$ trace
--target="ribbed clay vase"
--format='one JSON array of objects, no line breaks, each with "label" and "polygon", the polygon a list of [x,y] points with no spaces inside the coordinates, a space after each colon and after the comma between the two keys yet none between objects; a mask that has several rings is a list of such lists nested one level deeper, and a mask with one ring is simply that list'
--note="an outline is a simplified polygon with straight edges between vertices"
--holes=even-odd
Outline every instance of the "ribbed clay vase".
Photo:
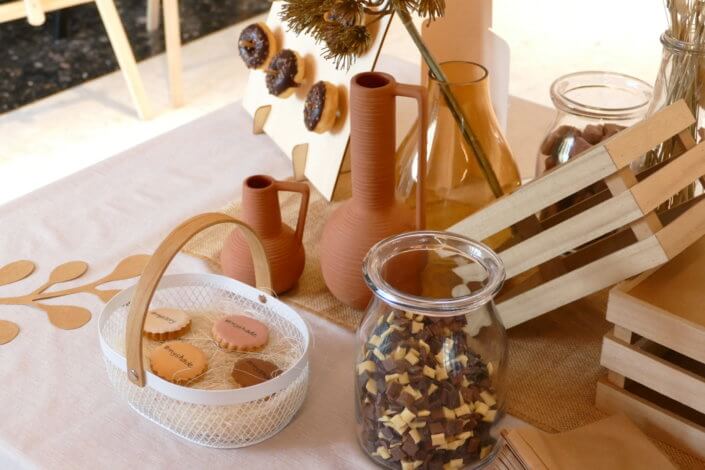
[{"label": "ribbed clay vase", "polygon": [[[250,225],[261,238],[272,271],[273,289],[277,295],[292,288],[303,272],[305,261],[305,253],[302,240],[308,207],[310,189],[306,183],[278,181],[266,175],[255,175],[244,180],[243,185],[241,220]],[[253,261],[247,243],[239,230],[235,229],[226,240],[220,256],[222,270],[225,275],[254,286],[255,280]],[[282,191],[301,193],[302,197],[297,226],[295,230],[282,223],[278,195]]]},{"label": "ribbed clay vase", "polygon": [[[351,113],[351,161],[352,197],[334,212],[326,223],[321,242],[321,269],[326,286],[338,300],[356,309],[362,309],[366,307],[372,295],[363,279],[362,270],[362,261],[371,247],[384,238],[407,231],[423,228],[424,220],[423,181],[419,186],[416,212],[395,199],[395,117],[397,96],[413,97],[418,100],[421,124],[420,129],[426,129],[426,91],[421,87],[396,83],[391,75],[371,72],[355,75],[351,81],[350,101]],[[421,153],[425,156],[425,132],[420,132]],[[422,166],[420,174],[424,176],[425,170]],[[419,159],[423,166],[426,159]]]}]

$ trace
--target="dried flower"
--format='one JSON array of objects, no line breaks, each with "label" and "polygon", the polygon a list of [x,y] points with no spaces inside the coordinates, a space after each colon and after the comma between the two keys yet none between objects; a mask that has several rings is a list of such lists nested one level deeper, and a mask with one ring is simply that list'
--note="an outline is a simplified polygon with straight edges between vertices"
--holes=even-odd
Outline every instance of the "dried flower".
[{"label": "dried flower", "polygon": [[370,46],[371,36],[368,27],[371,23],[395,12],[417,13],[421,16],[432,20],[443,15],[445,8],[445,0],[284,0],[284,4],[280,17],[293,32],[308,34],[317,40],[325,43],[325,59],[334,61],[337,68],[349,68],[357,57],[365,53]]}]

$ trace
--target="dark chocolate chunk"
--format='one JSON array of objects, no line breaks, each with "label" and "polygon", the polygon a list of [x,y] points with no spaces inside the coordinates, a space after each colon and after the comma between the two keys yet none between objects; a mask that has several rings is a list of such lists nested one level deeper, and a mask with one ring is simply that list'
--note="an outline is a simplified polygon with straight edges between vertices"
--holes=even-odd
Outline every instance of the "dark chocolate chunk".
[{"label": "dark chocolate chunk", "polygon": [[406,434],[403,439],[402,450],[410,457],[414,457],[417,452],[418,452],[419,448],[410,435]]}]

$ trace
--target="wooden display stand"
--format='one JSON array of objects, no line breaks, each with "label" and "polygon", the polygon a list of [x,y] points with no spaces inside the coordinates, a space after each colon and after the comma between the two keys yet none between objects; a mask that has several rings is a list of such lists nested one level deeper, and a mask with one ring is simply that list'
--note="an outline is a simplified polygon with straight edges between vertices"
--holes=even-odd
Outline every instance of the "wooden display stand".
[{"label": "wooden display stand", "polygon": [[650,436],[684,450],[705,460],[705,292],[702,287],[705,276],[705,239],[702,239],[663,267],[621,284],[610,292],[606,319],[615,324],[614,331],[604,337],[601,364],[610,371],[597,385],[596,405],[606,412],[620,412],[626,414]]},{"label": "wooden display stand", "polygon": [[[661,203],[705,173],[705,143],[696,146],[689,129],[695,121],[683,100],[664,109],[650,118],[604,141],[448,229],[479,241],[511,230],[513,237],[497,250],[505,265],[508,282],[497,299],[497,309],[506,327],[512,327],[660,265],[674,257],[705,234],[705,200],[698,199],[662,217],[653,212]],[[684,153],[645,175],[634,176],[629,164],[664,141],[674,142]],[[539,222],[535,215],[544,209],[599,181],[604,181],[607,189]],[[477,279],[477,269],[458,268],[455,273],[467,280]]]},{"label": "wooden display stand", "polygon": [[[148,119],[152,117],[153,113],[140,76],[134,56],[113,0],[20,0],[0,5],[0,23],[12,21],[26,17],[30,25],[37,26],[42,25],[45,21],[45,12],[67,8],[94,1],[97,7],[120,68],[124,76],[139,117],[143,119]],[[179,23],[178,0],[164,0],[164,14],[166,53],[168,63],[171,101],[174,106],[180,106],[183,102],[183,90],[181,74],[180,30]]]},{"label": "wooden display stand", "polygon": [[[276,38],[279,50],[287,48],[293,50],[303,57],[306,69],[304,82],[291,97],[281,99],[268,93],[265,81],[265,73],[260,70],[251,70],[242,104],[254,120],[253,132],[266,133],[292,161],[295,179],[307,178],[327,200],[331,201],[348,147],[350,128],[347,97],[350,79],[357,73],[374,70],[382,44],[391,21],[391,14],[374,23],[370,48],[366,53],[358,57],[350,69],[336,69],[335,62],[323,59],[325,45],[304,34],[298,35],[287,29],[280,19],[282,2],[274,1],[266,22]],[[304,101],[307,93],[313,84],[322,79],[339,86],[339,115],[334,128],[323,134],[307,131],[303,121]]]}]

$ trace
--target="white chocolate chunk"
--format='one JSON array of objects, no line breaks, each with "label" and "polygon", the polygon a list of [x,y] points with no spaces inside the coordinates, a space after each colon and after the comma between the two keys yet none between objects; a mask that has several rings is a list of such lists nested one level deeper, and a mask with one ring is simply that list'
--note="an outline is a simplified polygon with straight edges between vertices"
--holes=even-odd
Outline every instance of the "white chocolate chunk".
[{"label": "white chocolate chunk", "polygon": [[374,335],[367,341],[374,346],[376,347],[380,345],[382,343],[382,339],[380,336]]},{"label": "white chocolate chunk", "polygon": [[490,453],[492,449],[492,446],[485,446],[481,448],[480,455],[480,459],[483,459],[487,457]]},{"label": "white chocolate chunk", "polygon": [[448,469],[449,470],[456,470],[462,468],[464,464],[462,459],[453,459],[443,466],[444,470]]},{"label": "white chocolate chunk", "polygon": [[466,404],[464,404],[454,409],[454,412],[457,417],[465,416],[470,414],[471,412],[470,407]]},{"label": "white chocolate chunk", "polygon": [[415,320],[418,322],[422,322],[424,320],[424,316],[420,314],[418,314],[415,316]]},{"label": "white chocolate chunk", "polygon": [[413,320],[413,314],[414,313],[406,311],[408,312],[405,313],[405,317],[410,320]]},{"label": "white chocolate chunk", "polygon": [[423,374],[431,379],[435,378],[436,373],[435,369],[432,368],[427,365],[424,365],[422,372]]},{"label": "white chocolate chunk", "polygon": [[374,373],[376,370],[376,366],[374,362],[369,360],[359,363],[358,366],[358,374],[360,375],[364,373],[365,372]]},{"label": "white chocolate chunk", "polygon": [[410,437],[413,439],[414,443],[418,444],[421,440],[421,438],[420,433],[416,430],[418,429],[411,429],[409,432]]},{"label": "white chocolate chunk", "polygon": [[377,348],[376,347],[373,351],[373,353],[380,361],[384,361],[386,359],[383,353]]},{"label": "white chocolate chunk", "polygon": [[432,445],[435,447],[441,446],[445,446],[446,445],[446,441],[445,436],[442,432],[438,434],[432,434],[431,437]]},{"label": "white chocolate chunk", "polygon": [[398,373],[393,373],[395,374],[389,374],[385,375],[385,382],[388,383],[392,381],[398,381],[400,376],[399,375]]},{"label": "white chocolate chunk", "polygon": [[378,391],[377,385],[375,381],[369,378],[366,384],[366,390],[371,394],[376,394]]},{"label": "white chocolate chunk", "polygon": [[391,418],[390,423],[391,427],[396,430],[399,435],[401,435],[408,429],[408,425],[402,418],[399,414],[397,414]]},{"label": "white chocolate chunk", "polygon": [[455,450],[464,444],[464,441],[462,440],[456,440],[449,442],[447,445],[447,449],[450,450]]},{"label": "white chocolate chunk", "polygon": [[401,360],[406,354],[406,349],[399,346],[398,346],[393,353],[393,359],[397,360]]},{"label": "white chocolate chunk", "polygon": [[421,467],[423,465],[423,461],[417,460],[416,459],[413,463],[413,468],[415,469]]},{"label": "white chocolate chunk", "polygon": [[491,408],[497,404],[495,397],[492,394],[487,391],[481,391],[480,394],[481,399]]},{"label": "white chocolate chunk", "polygon": [[430,416],[431,413],[430,410],[421,410],[418,412],[418,416],[421,417],[425,417]]},{"label": "white chocolate chunk", "polygon": [[491,377],[493,375],[494,371],[494,367],[492,363],[488,361],[487,366],[488,373]]},{"label": "white chocolate chunk", "polygon": [[423,326],[424,327],[423,323],[415,321],[412,321],[412,334],[415,334],[423,330]]},{"label": "white chocolate chunk", "polygon": [[467,367],[468,359],[467,355],[463,354],[458,356],[457,355],[456,361],[460,362],[463,366],[463,367]]},{"label": "white chocolate chunk", "polygon": [[[391,324],[394,318],[395,314],[395,312],[393,311],[387,316],[386,320],[388,324],[389,323]],[[383,318],[382,316],[381,318]]]},{"label": "white chocolate chunk", "polygon": [[495,410],[488,410],[483,417],[483,421],[492,423],[495,419],[497,411]]},{"label": "white chocolate chunk", "polygon": [[432,383],[429,387],[428,390],[428,394],[429,396],[433,394],[439,387],[435,384]]},{"label": "white chocolate chunk", "polygon": [[414,465],[412,461],[402,460],[401,462],[402,470],[414,470]]},{"label": "white chocolate chunk", "polygon": [[383,340],[395,330],[389,326],[380,336],[380,338]]},{"label": "white chocolate chunk", "polygon": [[377,448],[376,454],[382,458],[386,460],[391,458],[391,456],[389,452],[385,447],[381,446]]},{"label": "white chocolate chunk", "polygon": [[403,372],[405,373],[400,374],[399,381],[400,384],[405,385],[409,384],[410,382],[409,377],[407,372]]},{"label": "white chocolate chunk", "polygon": [[484,402],[476,401],[475,404],[475,412],[485,416],[489,410],[489,406],[485,403]]},{"label": "white chocolate chunk", "polygon": [[405,355],[404,359],[409,362],[412,366],[416,365],[419,361],[419,359],[418,355],[414,355],[411,351]]},{"label": "white chocolate chunk", "polygon": [[444,406],[442,409],[444,417],[450,420],[455,419],[456,416],[455,415],[454,411]]},{"label": "white chocolate chunk", "polygon": [[419,340],[419,345],[429,353],[430,351],[430,347],[423,339]]},{"label": "white chocolate chunk", "polygon": [[422,428],[426,426],[426,422],[424,421],[415,421],[409,424],[410,428],[415,429],[417,429]]},{"label": "white chocolate chunk", "polygon": [[466,440],[469,438],[474,436],[474,433],[471,431],[466,431],[457,435],[458,440],[459,439]]},{"label": "white chocolate chunk", "polygon": [[411,423],[416,417],[416,415],[407,408],[405,407],[399,415],[407,424]]},{"label": "white chocolate chunk", "polygon": [[439,365],[437,366],[436,367],[436,379],[439,380],[444,380],[448,379],[448,375],[446,369]]}]

